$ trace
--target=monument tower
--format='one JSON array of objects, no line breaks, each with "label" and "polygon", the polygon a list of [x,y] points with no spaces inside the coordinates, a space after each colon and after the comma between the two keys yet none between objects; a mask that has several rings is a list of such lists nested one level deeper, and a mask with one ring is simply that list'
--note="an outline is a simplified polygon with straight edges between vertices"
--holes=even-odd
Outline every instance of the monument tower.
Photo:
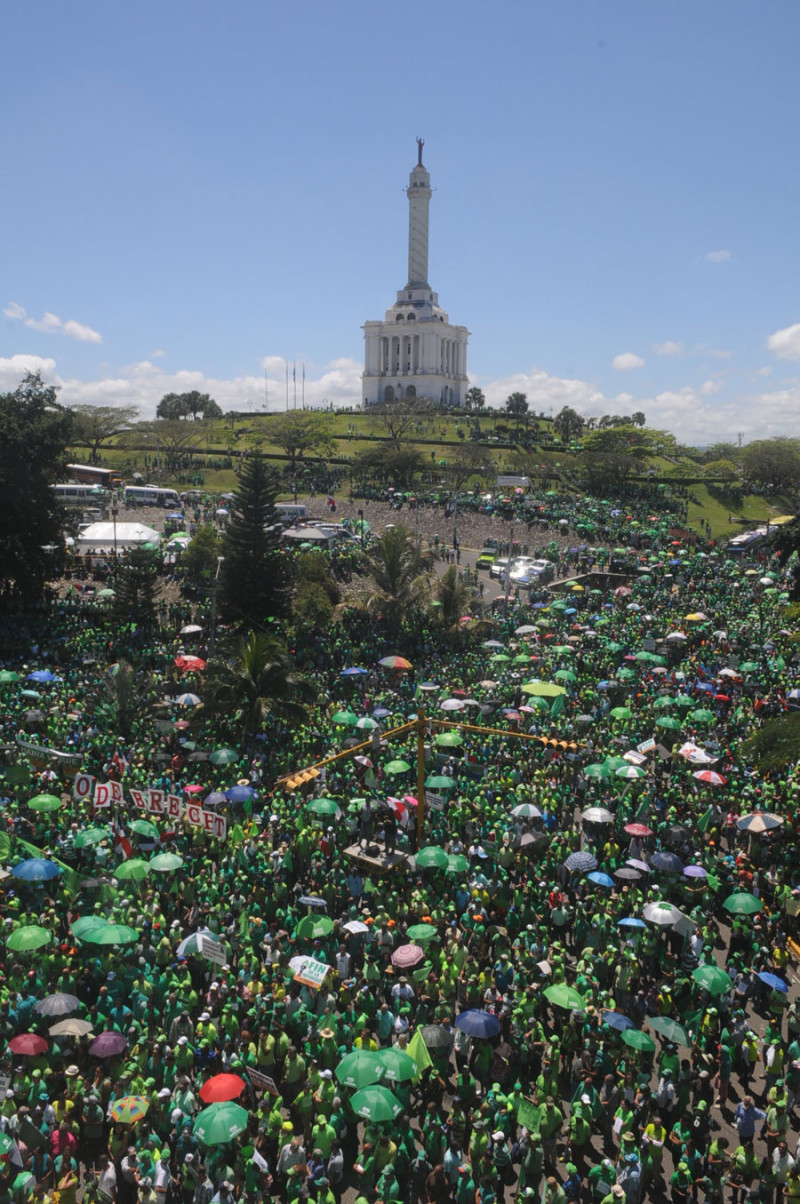
[{"label": "monument tower", "polygon": [[439,306],[438,297],[428,283],[429,206],[431,197],[430,176],[422,162],[423,140],[417,138],[418,160],[410,174],[407,192],[409,207],[408,245],[408,282],[398,293],[395,304],[387,310],[383,321],[369,321],[364,324],[365,366],[362,378],[362,394],[365,406],[402,397],[424,397],[444,406],[461,405],[468,385],[466,360],[469,332],[465,326],[451,326],[448,314]]}]

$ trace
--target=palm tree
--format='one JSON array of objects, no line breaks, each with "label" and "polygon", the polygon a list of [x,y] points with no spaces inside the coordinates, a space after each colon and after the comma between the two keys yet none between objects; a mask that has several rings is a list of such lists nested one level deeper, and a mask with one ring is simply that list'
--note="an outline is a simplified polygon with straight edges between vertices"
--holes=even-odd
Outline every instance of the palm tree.
[{"label": "palm tree", "polygon": [[[482,617],[481,604],[459,578],[456,566],[450,566],[436,583],[435,592],[435,600],[432,604],[439,621],[449,637],[455,638],[468,637],[475,634],[484,634],[495,629],[495,625],[490,619]],[[470,617],[469,624],[461,621],[466,615]]]},{"label": "palm tree", "polygon": [[211,712],[232,722],[245,739],[254,735],[271,716],[293,726],[303,724],[309,718],[306,704],[316,700],[316,691],[312,682],[293,671],[285,645],[272,634],[251,632],[236,640],[229,655],[213,658],[209,663],[204,699]]},{"label": "palm tree", "polygon": [[371,544],[366,555],[366,581],[355,585],[346,593],[343,605],[363,610],[372,615],[380,616],[388,630],[393,633],[398,631],[403,622],[413,610],[418,609],[427,601],[431,593],[430,556],[422,554],[409,530],[402,524],[388,529]]}]

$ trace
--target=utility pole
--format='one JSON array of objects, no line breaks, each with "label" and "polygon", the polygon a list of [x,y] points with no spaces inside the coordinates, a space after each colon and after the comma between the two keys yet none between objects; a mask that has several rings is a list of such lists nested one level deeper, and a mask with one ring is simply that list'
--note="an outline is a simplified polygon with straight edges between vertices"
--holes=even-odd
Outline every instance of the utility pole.
[{"label": "utility pole", "polygon": [[425,736],[427,721],[423,710],[419,710],[417,716],[417,804],[417,852],[422,846],[422,840],[426,809],[425,762]]},{"label": "utility pole", "polygon": [[510,587],[510,575],[512,559],[514,525],[513,520],[510,526],[509,546],[506,570],[505,594],[504,601],[504,610],[508,612]]},{"label": "utility pole", "polygon": [[215,649],[216,633],[217,605],[217,595],[218,581],[222,564],[225,557],[217,556],[217,569],[212,582],[211,593],[211,608],[210,627],[209,650],[209,656],[213,655]]}]

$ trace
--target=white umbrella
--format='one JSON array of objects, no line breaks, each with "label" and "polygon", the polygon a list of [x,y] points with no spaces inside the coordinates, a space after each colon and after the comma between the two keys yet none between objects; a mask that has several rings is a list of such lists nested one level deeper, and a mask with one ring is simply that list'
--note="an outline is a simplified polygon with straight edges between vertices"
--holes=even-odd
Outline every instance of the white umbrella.
[{"label": "white umbrella", "polygon": [[535,805],[528,803],[522,803],[512,809],[511,814],[517,817],[528,818],[537,818],[541,817],[542,813]]},{"label": "white umbrella", "polygon": [[515,629],[515,634],[520,635],[524,635],[536,633],[537,629],[534,625],[525,624]]},{"label": "white umbrella", "polygon": [[450,698],[441,703],[441,709],[445,711],[452,712],[463,710],[465,705],[462,700],[454,698]]},{"label": "white umbrella", "polygon": [[686,634],[680,631],[676,631],[670,633],[666,638],[667,641],[684,641],[688,638]]},{"label": "white umbrella", "polygon": [[342,925],[343,928],[352,934],[369,933],[369,927],[360,921],[352,920]]},{"label": "white umbrella", "polygon": [[180,634],[185,635],[200,634],[204,630],[201,626],[193,624],[189,624],[180,629]]},{"label": "white umbrella", "polygon": [[682,919],[687,919],[677,907],[665,901],[658,901],[647,904],[644,908],[643,913],[644,918],[650,922],[662,927],[671,927],[675,925]]},{"label": "white umbrella", "polygon": [[608,823],[613,822],[614,818],[613,814],[605,808],[599,807],[588,807],[581,813],[581,817],[588,822],[595,823]]}]

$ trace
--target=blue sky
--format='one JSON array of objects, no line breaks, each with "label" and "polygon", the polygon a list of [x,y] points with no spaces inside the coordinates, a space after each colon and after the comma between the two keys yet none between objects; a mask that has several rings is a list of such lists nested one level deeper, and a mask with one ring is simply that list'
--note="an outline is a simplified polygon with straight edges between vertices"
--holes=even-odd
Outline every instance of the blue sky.
[{"label": "blue sky", "polygon": [[363,321],[380,317],[406,279],[406,181],[420,134],[432,180],[430,279],[451,319],[470,328],[469,372],[495,404],[520,387],[538,411],[573,404],[585,414],[644,410],[649,421],[696,442],[794,432],[800,397],[800,323],[796,64],[800,11],[794,0],[509,2],[435,1],[421,8],[364,2],[104,3],[45,1],[4,11],[4,188],[0,196],[4,249],[0,278],[0,387],[12,387],[29,365],[62,383],[64,401],[139,405],[145,417],[169,389],[206,388],[224,407],[262,407],[266,366],[272,408],[283,404],[284,359],[306,365],[306,401],[359,402]]}]

